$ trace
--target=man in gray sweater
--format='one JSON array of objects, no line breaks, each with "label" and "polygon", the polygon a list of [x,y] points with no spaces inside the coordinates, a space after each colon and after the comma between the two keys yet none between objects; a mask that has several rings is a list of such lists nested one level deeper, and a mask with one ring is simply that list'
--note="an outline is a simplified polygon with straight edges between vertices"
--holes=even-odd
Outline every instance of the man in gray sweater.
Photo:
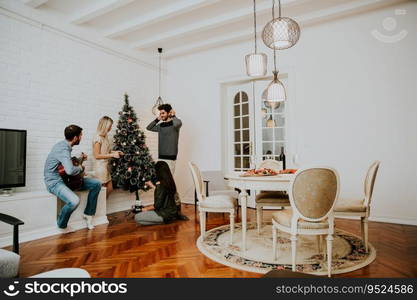
[{"label": "man in gray sweater", "polygon": [[[172,175],[174,175],[176,162],[178,151],[178,146],[179,132],[183,122],[175,116],[175,112],[170,104],[163,104],[158,107],[159,112],[159,116],[147,126],[147,130],[158,132],[158,161],[165,161],[169,167]],[[184,220],[188,220],[190,219],[181,213],[181,202],[177,191],[175,195],[175,200],[177,207],[177,219]]]},{"label": "man in gray sweater", "polygon": [[163,104],[158,107],[159,113],[158,118],[153,121],[147,126],[147,130],[158,132],[158,160],[167,162],[173,175],[175,171],[175,165],[177,157],[178,151],[178,144],[179,134],[182,123],[180,119],[175,116],[175,112],[170,104]]}]

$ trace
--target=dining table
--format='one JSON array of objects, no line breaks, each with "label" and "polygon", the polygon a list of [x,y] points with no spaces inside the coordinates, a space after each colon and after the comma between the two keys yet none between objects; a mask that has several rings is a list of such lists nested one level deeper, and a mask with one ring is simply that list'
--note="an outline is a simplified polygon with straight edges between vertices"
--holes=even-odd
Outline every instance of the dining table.
[{"label": "dining table", "polygon": [[281,174],[270,176],[243,176],[244,173],[234,172],[225,175],[224,177],[227,182],[228,186],[240,190],[239,196],[241,203],[242,215],[242,238],[241,251],[246,251],[247,216],[248,191],[252,190],[253,191],[259,190],[266,191],[288,191],[290,187],[290,184],[293,179],[295,175],[293,174]]}]

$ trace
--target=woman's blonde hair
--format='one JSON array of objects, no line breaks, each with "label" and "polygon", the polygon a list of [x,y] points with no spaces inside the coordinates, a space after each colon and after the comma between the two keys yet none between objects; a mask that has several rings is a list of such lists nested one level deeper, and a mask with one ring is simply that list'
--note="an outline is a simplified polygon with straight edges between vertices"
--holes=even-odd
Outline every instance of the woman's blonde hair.
[{"label": "woman's blonde hair", "polygon": [[106,136],[109,130],[113,123],[113,121],[111,118],[107,116],[103,116],[99,121],[97,128],[97,134],[102,136]]}]

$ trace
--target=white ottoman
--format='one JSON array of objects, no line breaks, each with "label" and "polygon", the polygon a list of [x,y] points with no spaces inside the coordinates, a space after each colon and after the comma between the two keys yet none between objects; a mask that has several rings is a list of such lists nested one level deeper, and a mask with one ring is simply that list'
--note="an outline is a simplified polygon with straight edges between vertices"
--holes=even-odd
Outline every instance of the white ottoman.
[{"label": "white ottoman", "polygon": [[12,278],[17,276],[18,274],[20,258],[20,255],[17,254],[11,251],[0,249],[0,278]]},{"label": "white ottoman", "polygon": [[77,268],[60,268],[62,269],[58,269],[50,271],[49,271],[32,276],[30,277],[33,278],[89,278],[91,277],[89,273],[83,269]]}]

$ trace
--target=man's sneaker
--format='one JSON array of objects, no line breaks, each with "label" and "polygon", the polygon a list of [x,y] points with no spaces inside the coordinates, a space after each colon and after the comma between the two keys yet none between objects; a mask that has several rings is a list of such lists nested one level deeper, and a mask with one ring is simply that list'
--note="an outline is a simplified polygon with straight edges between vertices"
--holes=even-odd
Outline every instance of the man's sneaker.
[{"label": "man's sneaker", "polygon": [[65,227],[67,228],[62,228],[58,227],[59,232],[62,234],[73,232],[76,230],[73,227],[69,226]]},{"label": "man's sneaker", "polygon": [[88,215],[86,215],[84,214],[83,216],[86,221],[87,224],[87,228],[90,230],[94,229],[93,221],[93,217]]}]

